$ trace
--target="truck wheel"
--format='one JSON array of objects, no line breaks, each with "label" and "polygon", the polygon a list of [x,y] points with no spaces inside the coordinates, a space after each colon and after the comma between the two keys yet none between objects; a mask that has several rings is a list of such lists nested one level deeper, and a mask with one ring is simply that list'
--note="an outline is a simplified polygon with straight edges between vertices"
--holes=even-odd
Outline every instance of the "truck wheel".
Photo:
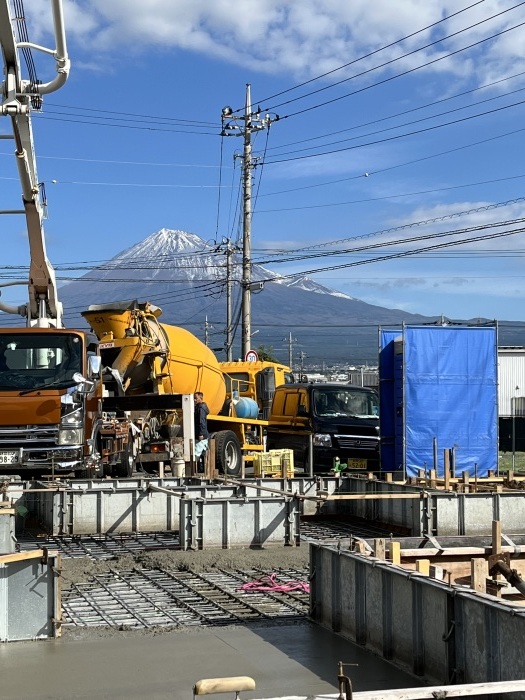
[{"label": "truck wheel", "polygon": [[130,431],[128,439],[123,451],[119,455],[120,459],[114,466],[113,471],[116,478],[127,478],[132,477],[135,467],[135,457],[133,453],[133,436]]},{"label": "truck wheel", "polygon": [[229,476],[238,476],[241,474],[242,460],[242,455],[239,440],[233,431],[221,431],[214,435],[215,444],[216,466],[219,472]]}]

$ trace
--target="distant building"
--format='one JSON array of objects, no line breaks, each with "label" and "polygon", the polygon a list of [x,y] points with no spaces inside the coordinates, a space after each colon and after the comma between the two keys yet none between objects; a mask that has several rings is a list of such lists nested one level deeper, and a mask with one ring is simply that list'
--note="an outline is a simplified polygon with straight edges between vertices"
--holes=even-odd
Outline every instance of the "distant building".
[{"label": "distant building", "polygon": [[379,373],[378,369],[367,368],[366,367],[353,371],[349,372],[349,376],[348,383],[356,386],[360,386],[372,388],[378,387],[379,383]]},{"label": "distant building", "polygon": [[499,445],[501,451],[525,451],[525,346],[499,346],[498,351],[498,402],[499,424]]},{"label": "distant building", "polygon": [[301,376],[301,381],[311,383],[324,383],[328,381],[327,376],[320,373],[306,373]]}]

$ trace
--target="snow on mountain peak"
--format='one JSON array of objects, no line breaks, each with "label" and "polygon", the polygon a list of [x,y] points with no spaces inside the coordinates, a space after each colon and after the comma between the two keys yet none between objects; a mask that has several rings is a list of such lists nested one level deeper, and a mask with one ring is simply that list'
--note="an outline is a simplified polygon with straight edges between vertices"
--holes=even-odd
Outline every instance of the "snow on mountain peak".
[{"label": "snow on mountain peak", "polygon": [[285,282],[286,285],[291,288],[298,288],[303,290],[321,294],[328,294],[328,295],[351,300],[355,300],[355,298],[348,295],[325,286],[318,283],[306,276],[299,276]]},{"label": "snow on mountain peak", "polygon": [[166,228],[162,228],[157,232],[151,234],[143,240],[116,256],[120,260],[124,260],[132,258],[153,258],[160,259],[168,257],[172,254],[177,254],[184,253],[191,254],[205,251],[210,249],[207,243],[197,235],[180,230],[174,230]]},{"label": "snow on mountain peak", "polygon": [[[162,228],[116,256],[104,268],[104,274],[114,276],[116,272],[128,278],[133,275],[135,270],[140,270],[144,280],[165,279],[167,275],[190,281],[201,282],[208,280],[216,282],[224,281],[226,274],[226,257],[220,246],[210,244],[197,235],[180,230]],[[307,276],[285,277],[268,268],[253,263],[251,276],[253,281],[268,281],[296,289],[348,299],[352,297],[317,283]],[[232,256],[232,279],[241,280],[242,257],[239,251]]]}]

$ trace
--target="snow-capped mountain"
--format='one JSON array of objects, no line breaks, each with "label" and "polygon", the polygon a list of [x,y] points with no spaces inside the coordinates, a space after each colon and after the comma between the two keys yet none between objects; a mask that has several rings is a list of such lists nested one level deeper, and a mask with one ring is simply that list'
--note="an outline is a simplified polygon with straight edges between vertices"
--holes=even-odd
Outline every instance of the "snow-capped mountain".
[{"label": "snow-capped mountain", "polygon": [[333,296],[350,300],[355,300],[355,298],[338,291],[329,288],[316,282],[307,276],[297,276],[292,279],[288,279],[283,282],[288,286],[311,292],[322,294],[328,294]]},{"label": "snow-capped mountain", "polygon": [[[205,325],[209,344],[218,351],[225,342],[227,256],[225,247],[204,240],[195,234],[164,228],[113,257],[109,262],[90,271],[80,278],[60,288],[60,297],[64,305],[66,325],[85,326],[80,313],[90,305],[129,300],[149,301],[163,309],[162,323],[184,326],[203,339]],[[288,361],[291,351],[302,352],[312,359],[348,359],[354,363],[377,362],[377,326],[407,322],[418,323],[429,319],[396,310],[374,306],[324,286],[305,276],[285,277],[266,267],[254,264],[252,268],[252,281],[263,281],[262,289],[252,292],[252,330],[258,333],[253,345],[271,347],[281,361]],[[233,281],[232,290],[233,325],[236,329],[240,324],[240,310],[242,257],[240,251],[233,251],[230,257],[230,276]],[[240,329],[236,337],[240,345]]]}]

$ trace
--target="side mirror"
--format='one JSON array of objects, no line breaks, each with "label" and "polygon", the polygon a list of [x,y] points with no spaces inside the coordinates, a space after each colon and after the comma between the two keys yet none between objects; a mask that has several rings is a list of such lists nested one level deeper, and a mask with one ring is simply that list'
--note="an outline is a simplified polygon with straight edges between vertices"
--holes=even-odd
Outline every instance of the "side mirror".
[{"label": "side mirror", "polygon": [[93,378],[100,375],[101,368],[102,364],[102,358],[97,355],[88,355],[88,377],[92,379]]},{"label": "side mirror", "polygon": [[306,407],[302,404],[301,403],[298,407],[297,415],[303,417],[307,417],[308,413]]},{"label": "side mirror", "polygon": [[73,391],[77,391],[80,393],[84,393],[89,394],[95,385],[94,381],[87,380],[80,372],[75,372],[72,378],[76,385],[73,389]]}]

